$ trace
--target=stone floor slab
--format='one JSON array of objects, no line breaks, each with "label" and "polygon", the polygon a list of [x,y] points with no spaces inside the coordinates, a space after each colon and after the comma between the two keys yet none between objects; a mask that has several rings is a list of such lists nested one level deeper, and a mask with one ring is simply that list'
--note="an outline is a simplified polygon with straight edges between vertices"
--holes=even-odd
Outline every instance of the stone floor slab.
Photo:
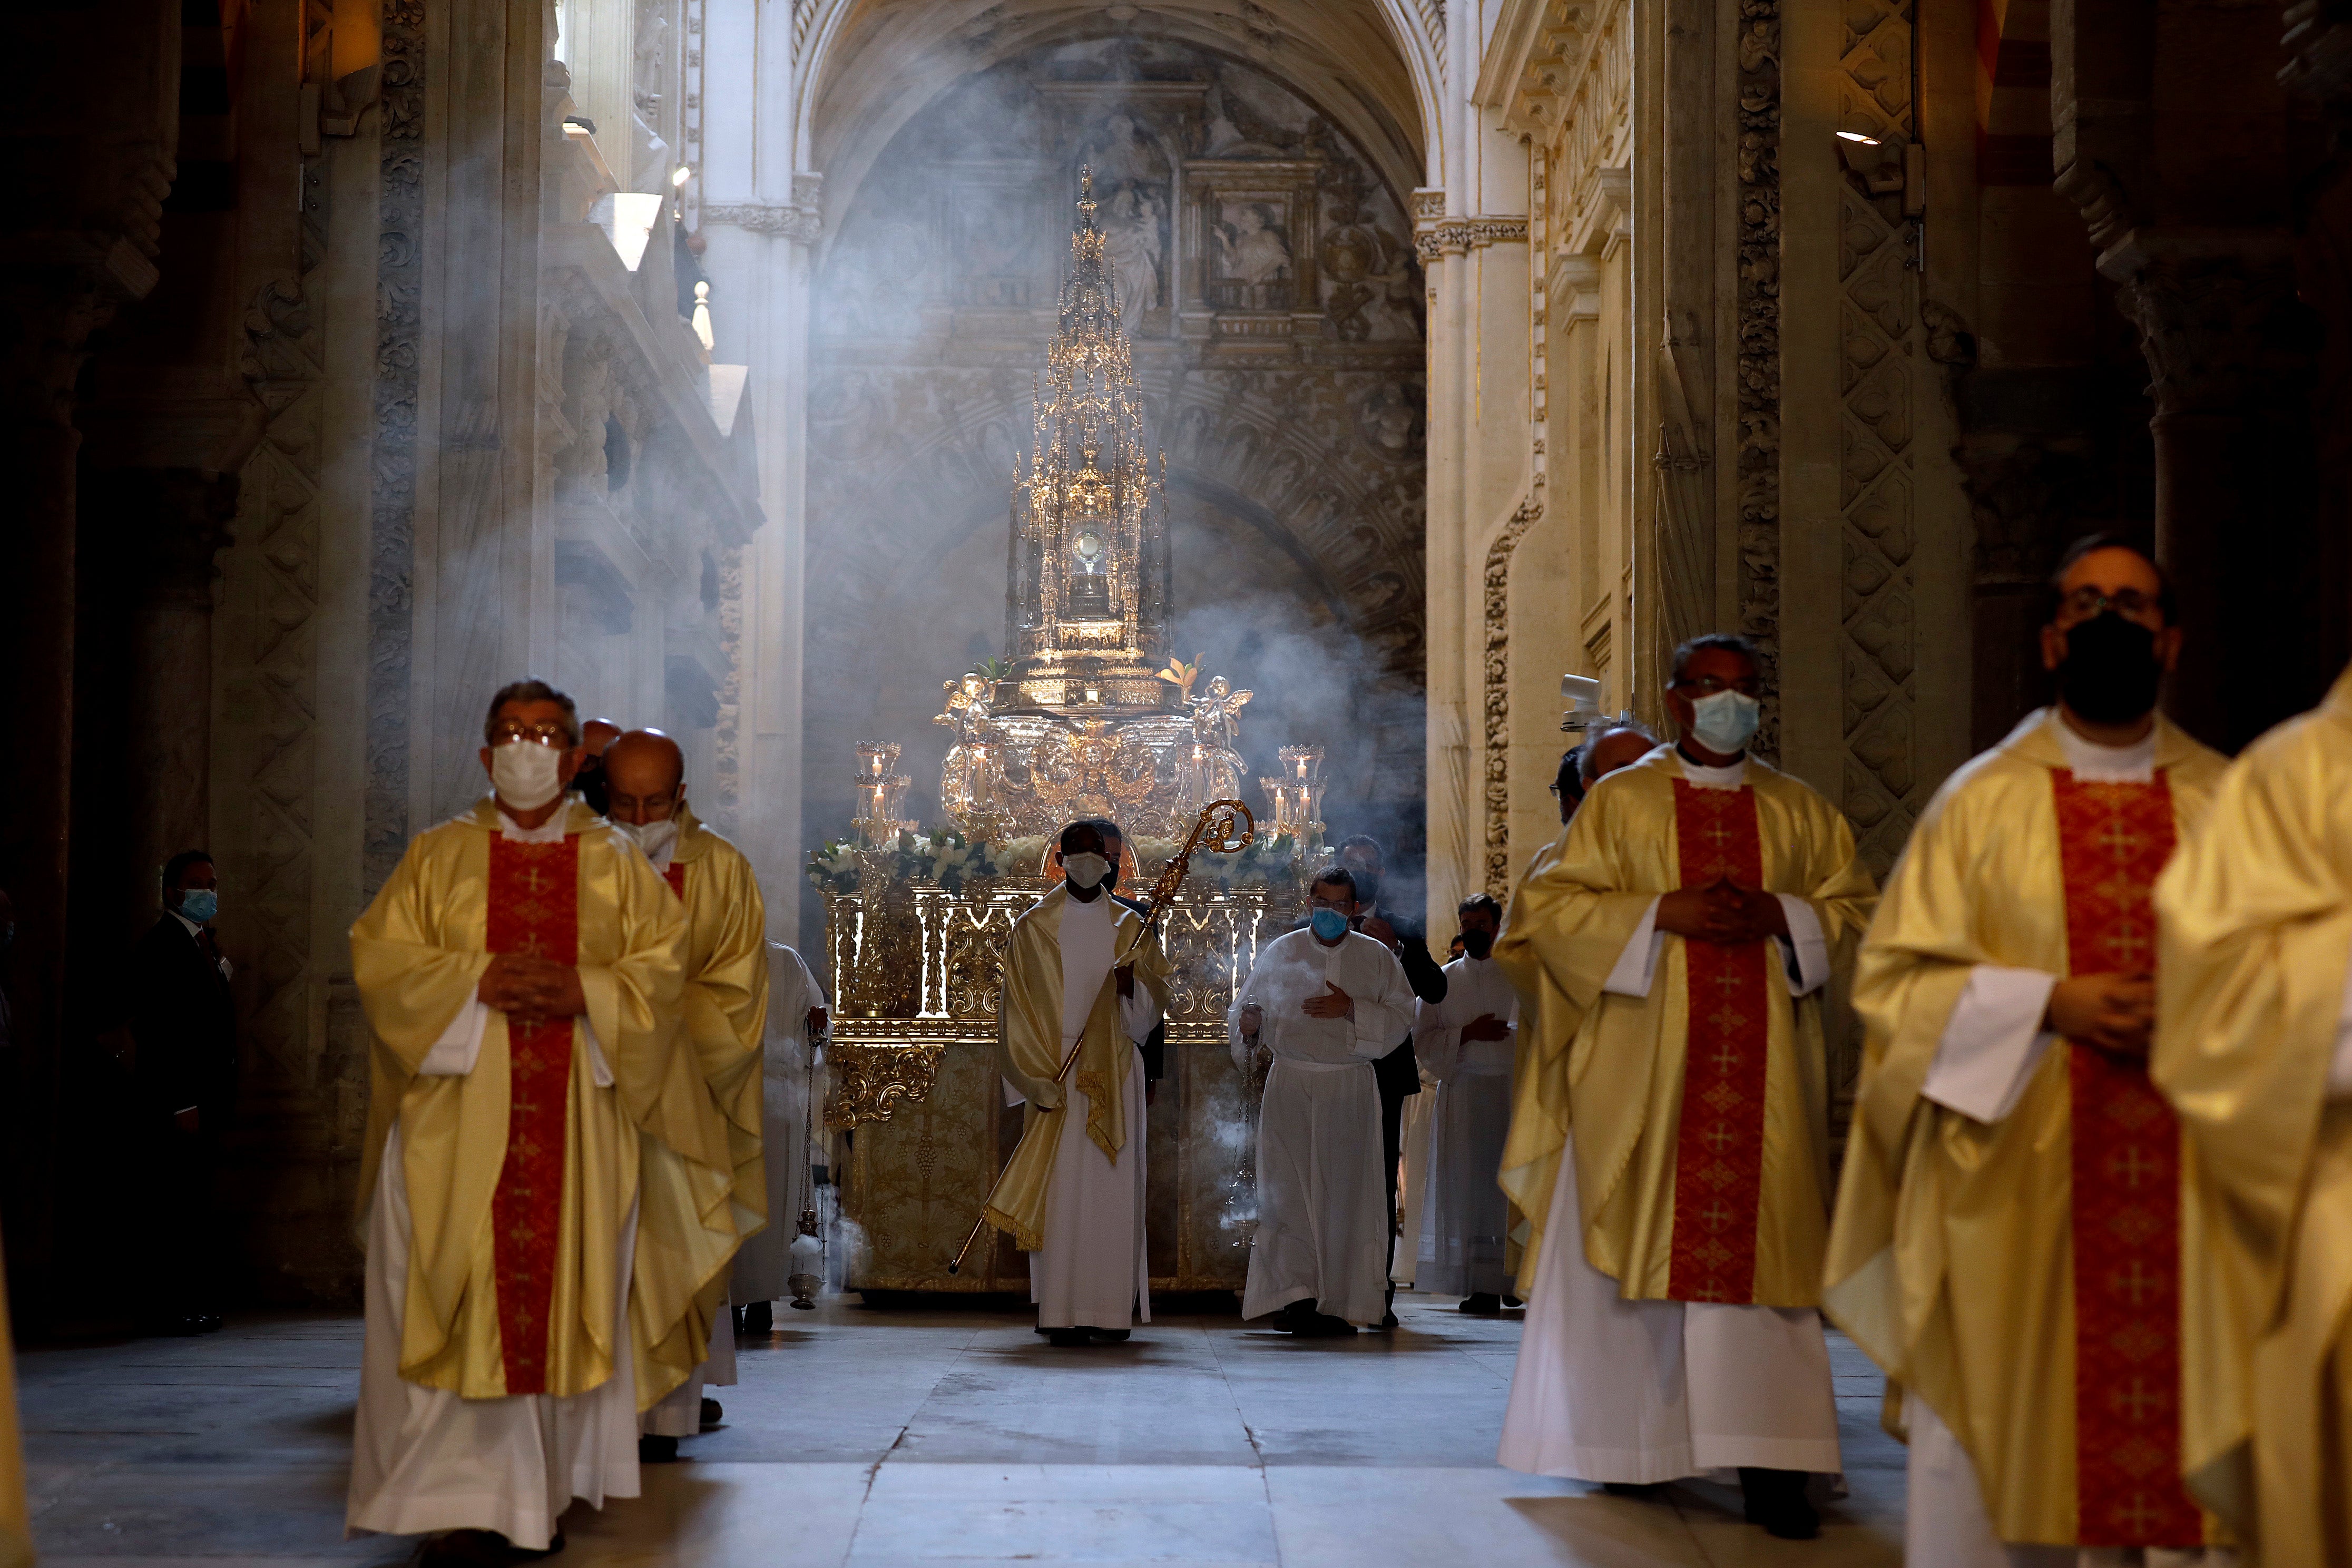
[{"label": "stone floor slab", "polygon": [[[1738,1520],[1737,1489],[1690,1482],[1649,1503],[1500,1470],[1492,1461],[1520,1328],[1517,1319],[1465,1318],[1445,1299],[1401,1296],[1399,1331],[1305,1342],[1226,1315],[1165,1315],[1124,1346],[1058,1351],[1033,1334],[1027,1315],[971,1308],[877,1310],[835,1298],[742,1348],[722,1427],[687,1441],[681,1463],[647,1468],[643,1497],[565,1515],[572,1568],[949,1568],[1013,1562],[1162,1568],[1448,1568],[1481,1562],[1629,1568],[1815,1564],[1822,1568],[1878,1568],[1899,1560],[1904,1453],[1879,1430],[1877,1373],[1842,1339],[1831,1342],[1850,1494],[1828,1510],[1823,1541],[1790,1548]],[[62,1568],[171,1568],[230,1561],[276,1568],[386,1568],[409,1557],[413,1540],[341,1537],[361,1333],[355,1316],[279,1314],[239,1320],[214,1337],[33,1349],[19,1358],[37,1542]]]}]

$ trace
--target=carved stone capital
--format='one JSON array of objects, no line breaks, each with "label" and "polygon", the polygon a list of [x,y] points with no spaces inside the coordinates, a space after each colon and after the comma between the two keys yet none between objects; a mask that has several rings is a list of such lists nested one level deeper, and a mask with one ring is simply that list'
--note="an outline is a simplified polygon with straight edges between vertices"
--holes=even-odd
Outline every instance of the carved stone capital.
[{"label": "carved stone capital", "polygon": [[2258,407],[2304,382],[2315,353],[2318,324],[2297,299],[2290,238],[2284,230],[2176,232],[2139,229],[2130,232],[2098,258],[2100,272],[2118,283],[2117,306],[2137,329],[2151,374],[2149,392],[2160,414],[2236,414]]},{"label": "carved stone capital", "polygon": [[706,204],[700,208],[703,226],[735,226],[758,234],[781,237],[802,246],[812,245],[822,234],[821,213],[803,206],[753,203],[726,204]]},{"label": "carved stone capital", "polygon": [[1528,219],[1523,216],[1484,216],[1472,218],[1443,220],[1423,226],[1415,234],[1416,248],[1425,264],[1444,255],[1464,255],[1471,250],[1496,244],[1526,244],[1528,237]]}]

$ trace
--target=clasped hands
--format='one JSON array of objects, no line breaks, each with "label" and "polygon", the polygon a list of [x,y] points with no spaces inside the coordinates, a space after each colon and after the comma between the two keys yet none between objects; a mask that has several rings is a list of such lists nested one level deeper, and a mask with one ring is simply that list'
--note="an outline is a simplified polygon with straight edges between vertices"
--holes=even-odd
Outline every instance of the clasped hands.
[{"label": "clasped hands", "polygon": [[576,1017],[588,1011],[577,968],[526,954],[502,953],[493,956],[478,986],[478,997],[490,1008],[530,1018]]},{"label": "clasped hands", "polygon": [[2043,1027],[2064,1037],[2126,1058],[2143,1059],[2147,1055],[2155,1015],[2156,987],[2154,975],[2145,973],[2099,973],[2060,980],[2052,990],[2044,1017]]},{"label": "clasped hands", "polygon": [[1757,889],[1742,888],[1723,875],[1707,883],[1683,888],[1660,897],[1654,921],[1655,929],[1717,945],[1738,946],[1789,934],[1786,912],[1778,897]]},{"label": "clasped hands", "polygon": [[[1352,996],[1328,980],[1326,993],[1306,998],[1302,1001],[1300,1010],[1304,1016],[1320,1019],[1351,1018],[1353,1015]],[[1262,1028],[1263,1012],[1255,1005],[1243,1007],[1238,1020],[1244,1038],[1255,1038]]]},{"label": "clasped hands", "polygon": [[1501,1041],[1511,1037],[1511,1029],[1509,1024],[1495,1015],[1489,1013],[1481,1015],[1462,1026],[1461,1037],[1464,1042],[1487,1042]]}]

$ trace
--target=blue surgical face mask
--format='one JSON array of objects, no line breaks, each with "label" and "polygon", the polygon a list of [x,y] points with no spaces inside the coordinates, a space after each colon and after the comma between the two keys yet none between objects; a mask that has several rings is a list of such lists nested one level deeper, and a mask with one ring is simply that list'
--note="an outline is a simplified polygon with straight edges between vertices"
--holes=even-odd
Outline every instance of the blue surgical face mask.
[{"label": "blue surgical face mask", "polygon": [[218,911],[218,897],[215,889],[190,889],[183,892],[178,911],[184,917],[200,924],[207,923],[215,918]]},{"label": "blue surgical face mask", "polygon": [[1692,736],[1711,752],[1723,755],[1742,752],[1760,724],[1760,704],[1757,699],[1728,689],[1693,700]]},{"label": "blue surgical face mask", "polygon": [[1318,908],[1311,912],[1310,925],[1315,936],[1327,942],[1336,942],[1349,928],[1349,919],[1335,910]]}]

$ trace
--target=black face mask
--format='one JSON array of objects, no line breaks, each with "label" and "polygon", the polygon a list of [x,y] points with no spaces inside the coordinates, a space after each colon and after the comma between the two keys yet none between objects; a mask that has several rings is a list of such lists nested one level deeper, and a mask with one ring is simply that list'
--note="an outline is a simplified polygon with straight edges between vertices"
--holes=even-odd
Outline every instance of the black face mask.
[{"label": "black face mask", "polygon": [[2123,723],[2143,717],[2154,708],[2161,669],[2153,648],[2154,632],[2109,610],[2074,626],[2065,634],[2067,652],[2056,673],[2059,690],[2066,705],[2083,719],[2097,723]]},{"label": "black face mask", "polygon": [[1348,868],[1356,886],[1356,897],[1362,913],[1359,918],[1359,921],[1370,914],[1375,907],[1380,880],[1379,875],[1370,870]]},{"label": "black face mask", "polygon": [[1493,934],[1483,930],[1465,930],[1460,934],[1465,952],[1471,959],[1483,961],[1487,958],[1495,939]]}]

